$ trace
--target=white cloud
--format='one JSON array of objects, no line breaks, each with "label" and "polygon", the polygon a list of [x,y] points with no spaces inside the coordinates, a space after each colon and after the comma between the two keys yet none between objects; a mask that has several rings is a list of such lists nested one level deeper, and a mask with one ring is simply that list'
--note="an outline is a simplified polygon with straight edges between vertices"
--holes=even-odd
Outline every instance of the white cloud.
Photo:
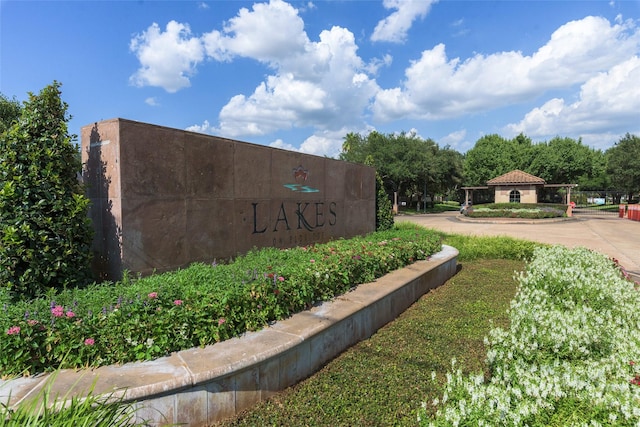
[{"label": "white cloud", "polygon": [[130,82],[136,86],[156,86],[164,88],[168,92],[172,93],[191,85],[189,77],[195,73],[197,64],[204,59],[204,50],[201,42],[198,38],[192,37],[189,26],[171,20],[163,33],[157,24],[153,23],[147,30],[133,38],[130,43],[130,49],[137,57],[141,65],[137,72],[130,77]]},{"label": "white cloud", "polygon": [[411,27],[415,19],[424,17],[428,12],[432,4],[438,0],[384,0],[383,4],[386,9],[395,9],[397,10],[384,19],[378,22],[371,37],[372,42],[381,41],[399,43],[404,42]]},{"label": "white cloud", "polygon": [[145,99],[145,103],[150,106],[158,106],[160,105],[158,101],[155,97],[149,97]]},{"label": "white cloud", "polygon": [[201,124],[203,125],[193,125],[186,128],[185,130],[193,132],[208,134],[210,134],[214,133],[215,129],[215,128],[211,126],[208,120],[206,120]]},{"label": "white cloud", "polygon": [[[268,146],[309,154],[337,158],[341,151],[345,136],[350,132],[359,132],[350,128],[342,128],[335,130],[326,130],[317,132],[306,139],[298,146],[286,143],[281,139],[277,139]],[[364,129],[358,131],[363,134],[370,132],[372,128]]]},{"label": "white cloud", "polygon": [[354,35],[344,28],[336,27],[321,32],[318,41],[311,41],[304,30],[304,23],[295,8],[280,0],[272,0],[268,3],[255,3],[251,10],[242,8],[237,15],[225,23],[222,31],[211,31],[199,37],[192,36],[188,26],[171,21],[163,33],[156,24],[132,40],[131,48],[137,55],[142,66],[131,79],[138,85],[161,86],[171,93],[189,85],[189,78],[195,71],[196,66],[206,56],[218,61],[231,61],[236,57],[250,58],[268,65],[274,71],[249,94],[237,94],[220,110],[218,131],[224,136],[263,135],[279,130],[295,127],[314,127],[318,129],[338,129],[348,124],[354,126],[363,125],[364,115],[374,95],[379,89],[374,80],[369,77],[371,71],[391,62],[391,56],[385,56],[377,63],[365,64],[358,55]]},{"label": "white cloud", "polygon": [[478,54],[466,60],[448,58],[443,43],[423,52],[421,58],[413,62],[405,73],[406,79],[401,87],[382,90],[377,94],[373,109],[376,118],[387,121],[402,117],[434,120],[461,116],[504,106],[530,99],[552,89],[566,88],[583,82],[625,60],[634,52],[638,52],[640,44],[640,32],[631,21],[612,25],[604,18],[589,17],[567,23],[554,32],[549,41],[531,56],[525,56],[520,51],[498,52],[487,56]]},{"label": "white cloud", "polygon": [[369,62],[365,67],[366,71],[371,75],[375,75],[378,73],[379,69],[383,67],[390,67],[393,61],[393,57],[389,54],[385,54],[380,58],[372,58]]},{"label": "white cloud", "polygon": [[284,142],[282,139],[277,139],[268,145],[271,147],[287,150],[290,151],[299,151],[298,147],[292,145]]},{"label": "white cloud", "polygon": [[556,135],[573,134],[589,135],[589,139],[598,139],[600,134],[610,135],[615,129],[627,127],[629,132],[640,132],[640,84],[640,59],[637,55],[627,60],[614,66],[608,71],[599,73],[582,84],[578,100],[572,103],[567,103],[563,98],[554,98],[528,112],[520,122],[507,125],[504,130],[511,134],[517,134],[521,132],[534,137],[552,137]]},{"label": "white cloud", "polygon": [[[293,23],[289,26],[281,15],[277,20],[278,25],[288,28],[298,28],[299,34],[292,33],[287,37],[290,41],[297,40],[297,44],[288,46],[282,51],[275,49],[282,46],[276,39],[273,47],[264,49],[254,59],[268,62],[275,70],[275,74],[269,76],[249,96],[241,95],[234,96],[222,109],[219,116],[221,133],[226,136],[235,137],[241,135],[262,135],[276,130],[310,126],[320,129],[337,129],[348,123],[355,125],[363,123],[362,116],[378,88],[374,81],[367,74],[367,66],[357,54],[357,47],[353,34],[344,28],[334,27],[330,30],[322,31],[317,42],[310,41],[299,24],[299,17],[276,1],[278,10]],[[257,17],[243,14],[242,18],[252,21],[261,20]],[[219,38],[216,43],[220,46],[228,46],[225,38]],[[234,24],[236,28],[245,28],[245,24],[238,21]],[[237,52],[219,48],[228,56]],[[266,13],[264,9],[254,8],[256,13]],[[270,10],[267,15],[272,19],[274,11]],[[244,49],[243,55],[255,54]]]},{"label": "white cloud", "polygon": [[227,60],[235,56],[239,56],[251,58],[274,65],[283,61],[290,55],[302,54],[308,41],[304,28],[304,23],[298,15],[297,10],[287,3],[280,0],[272,0],[268,3],[255,3],[251,12],[245,8],[240,9],[237,16],[225,23],[223,31],[215,31],[205,34],[202,38],[208,55],[217,60]]},{"label": "white cloud", "polygon": [[[601,17],[589,17],[564,24],[554,32],[546,44],[529,56],[517,51],[476,54],[468,58],[448,58],[444,43],[426,50],[406,67],[404,81],[396,87],[380,88],[374,77],[384,67],[390,66],[394,59],[390,54],[362,61],[353,32],[338,26],[323,31],[313,40],[306,34],[300,10],[281,0],[272,0],[268,3],[256,3],[249,9],[243,8],[219,29],[198,36],[192,34],[188,25],[171,20],[164,31],[155,23],[131,40],[130,48],[140,61],[140,68],[130,79],[137,86],[159,86],[172,93],[188,86],[199,64],[206,60],[231,61],[241,56],[267,65],[269,72],[252,92],[234,95],[220,110],[216,126],[205,121],[200,125],[193,125],[188,130],[230,137],[261,135],[296,128],[312,128],[315,133],[300,145],[299,151],[314,154],[337,156],[346,133],[368,128],[369,113],[375,121],[408,120],[439,120],[481,113],[541,97],[548,91],[562,91],[581,86],[580,98],[552,99],[530,112],[518,123],[512,123],[504,130],[533,136],[545,132],[564,135],[574,129],[595,138],[632,116],[637,118],[639,77],[636,63],[640,50],[640,32],[634,22],[617,17],[613,24]],[[388,19],[380,22],[374,34],[376,40],[402,41],[414,21],[428,12],[431,1],[392,0],[384,3],[385,7],[396,10]],[[468,145],[466,130],[448,134],[440,142],[459,149]],[[276,139],[271,146],[294,150],[294,145]],[[461,19],[452,25],[457,29],[465,26]]]},{"label": "white cloud", "polygon": [[300,151],[309,154],[337,158],[342,149],[345,135],[353,129],[340,128],[342,129],[320,131],[309,137],[300,145]]},{"label": "white cloud", "polygon": [[462,130],[455,131],[449,134],[442,138],[438,142],[442,147],[446,146],[450,146],[455,149],[459,151],[467,151],[465,150],[459,150],[466,141],[465,140],[467,133],[466,129],[460,129]]}]

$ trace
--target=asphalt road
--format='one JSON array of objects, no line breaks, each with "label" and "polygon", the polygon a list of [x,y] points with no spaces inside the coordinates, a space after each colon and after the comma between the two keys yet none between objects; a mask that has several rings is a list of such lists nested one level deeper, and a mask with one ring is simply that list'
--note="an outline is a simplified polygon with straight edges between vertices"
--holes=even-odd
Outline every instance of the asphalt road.
[{"label": "asphalt road", "polygon": [[472,220],[460,216],[456,211],[436,214],[400,215],[395,218],[396,222],[409,221],[444,232],[467,235],[478,235],[507,236],[551,244],[560,244],[570,247],[585,247],[599,252],[616,259],[636,280],[640,280],[640,222],[618,217],[614,215],[604,216],[596,216],[582,215],[562,220],[540,220],[527,222],[503,220]]}]

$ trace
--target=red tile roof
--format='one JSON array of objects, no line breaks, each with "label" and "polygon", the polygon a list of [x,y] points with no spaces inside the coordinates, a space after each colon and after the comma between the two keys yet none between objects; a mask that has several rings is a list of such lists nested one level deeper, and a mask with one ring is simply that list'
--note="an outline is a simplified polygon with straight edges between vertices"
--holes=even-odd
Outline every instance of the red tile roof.
[{"label": "red tile roof", "polygon": [[507,173],[492,179],[487,182],[487,185],[497,185],[520,184],[537,184],[542,185],[546,183],[543,179],[527,173],[520,170],[514,170]]}]

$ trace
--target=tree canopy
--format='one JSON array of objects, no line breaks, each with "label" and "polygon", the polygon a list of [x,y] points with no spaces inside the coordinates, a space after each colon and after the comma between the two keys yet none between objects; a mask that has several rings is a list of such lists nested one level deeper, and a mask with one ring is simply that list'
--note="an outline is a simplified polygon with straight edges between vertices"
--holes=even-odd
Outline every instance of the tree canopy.
[{"label": "tree canopy", "polygon": [[386,186],[391,189],[394,193],[402,195],[426,195],[445,194],[451,191],[455,191],[462,181],[462,155],[447,147],[441,149],[433,140],[420,138],[414,133],[383,134],[378,132],[372,132],[366,135],[351,133],[346,136],[344,141],[340,159],[360,163],[368,163],[375,167]]},{"label": "tree canopy", "polygon": [[490,180],[515,169],[519,169],[543,179],[549,184],[577,184],[581,190],[623,190],[630,194],[639,190],[640,162],[639,137],[628,134],[613,147],[605,152],[587,146],[580,140],[558,136],[548,141],[534,143],[528,136],[521,134],[510,140],[497,134],[483,135],[465,155],[447,147],[441,148],[434,140],[421,138],[412,133],[386,134],[372,132],[366,135],[349,133],[345,138],[340,158],[344,160],[362,163],[368,158],[370,164],[375,167],[389,189],[402,195],[429,195],[433,201],[436,194],[454,199],[461,196],[457,191],[462,186],[484,186]]},{"label": "tree canopy", "polygon": [[606,151],[607,163],[606,170],[610,178],[612,185],[618,189],[625,191],[631,200],[633,194],[640,191],[640,137],[627,133],[624,137],[619,140],[615,145]]}]

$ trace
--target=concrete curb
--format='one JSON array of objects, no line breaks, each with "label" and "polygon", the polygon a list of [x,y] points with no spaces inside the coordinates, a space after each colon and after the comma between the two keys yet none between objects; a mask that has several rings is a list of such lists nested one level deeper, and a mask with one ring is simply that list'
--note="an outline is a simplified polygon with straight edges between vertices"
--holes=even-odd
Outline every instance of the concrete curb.
[{"label": "concrete curb", "polygon": [[570,217],[549,218],[537,219],[508,218],[471,218],[461,214],[456,217],[457,221],[474,223],[495,224],[540,224],[561,222],[570,221],[577,221],[581,219],[574,217],[576,216]]},{"label": "concrete curb", "polygon": [[129,402],[135,402],[137,422],[147,421],[154,425],[176,424],[202,426],[229,418],[310,376],[329,361],[354,344],[369,337],[380,328],[397,317],[425,293],[441,285],[456,273],[458,250],[449,246],[443,246],[443,250],[424,261],[420,261],[384,276],[374,282],[360,285],[349,293],[278,322],[264,329],[206,347],[189,349],[153,361],[130,363],[119,366],[106,366],[91,370],[63,370],[54,375],[46,374],[0,382],[0,399],[12,406],[38,398],[38,392],[47,387],[50,396],[68,400],[73,396],[84,396],[93,388],[93,395],[113,394]]}]

